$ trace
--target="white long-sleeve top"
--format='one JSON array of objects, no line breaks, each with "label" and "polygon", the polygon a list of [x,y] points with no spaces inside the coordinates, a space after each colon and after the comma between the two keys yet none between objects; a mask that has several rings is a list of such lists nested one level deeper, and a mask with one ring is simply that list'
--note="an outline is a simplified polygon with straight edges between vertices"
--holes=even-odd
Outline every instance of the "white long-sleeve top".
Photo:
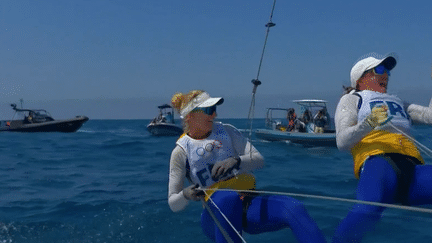
[{"label": "white long-sleeve top", "polygon": [[[184,197],[183,192],[186,176],[186,172],[187,154],[178,144],[172,152],[170,162],[169,180],[168,189],[168,204],[173,212],[177,212],[183,210],[188,205],[189,201]],[[264,167],[264,159],[257,149],[234,127],[228,124],[223,124],[224,127],[230,137],[231,137],[232,143],[241,160],[239,174],[243,173]]]},{"label": "white long-sleeve top", "polygon": [[[358,107],[359,97],[352,92],[343,96],[342,96],[337,106],[335,115],[336,139],[338,150],[350,150],[364,137],[374,129],[364,120],[358,123]],[[404,102],[404,109],[409,115],[411,119],[414,123],[432,124],[432,98],[428,107],[422,106],[415,104]],[[399,133],[390,127],[389,130],[394,133]]]}]

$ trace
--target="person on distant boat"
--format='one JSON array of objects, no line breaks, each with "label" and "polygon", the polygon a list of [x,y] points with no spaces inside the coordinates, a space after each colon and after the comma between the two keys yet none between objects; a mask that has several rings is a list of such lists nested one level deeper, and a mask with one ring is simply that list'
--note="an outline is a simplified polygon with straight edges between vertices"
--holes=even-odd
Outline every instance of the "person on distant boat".
[{"label": "person on distant boat", "polygon": [[[241,238],[237,235],[236,231],[241,235],[243,231],[252,234],[256,234],[290,228],[299,242],[325,242],[325,238],[300,201],[286,196],[260,196],[253,192],[245,193],[240,193],[235,190],[255,190],[255,178],[251,172],[264,166],[264,158],[256,149],[234,126],[214,121],[216,115],[216,107],[224,102],[223,98],[211,98],[207,92],[199,90],[193,90],[186,94],[178,93],[172,97],[172,106],[179,112],[184,124],[184,134],[176,141],[176,146],[172,152],[170,162],[168,197],[168,204],[173,212],[184,210],[190,200],[196,201],[200,200],[211,209],[212,214],[205,208],[201,215],[201,225],[205,235],[215,242],[227,242],[226,233],[233,242],[241,242]],[[184,187],[184,179],[189,179],[190,186]],[[228,218],[224,218],[221,212]],[[216,217],[216,222],[212,215]]]},{"label": "person on distant boat", "polygon": [[33,121],[34,113],[31,111],[30,111],[28,116],[26,117],[25,122],[28,123],[33,123]]},{"label": "person on distant boat", "polygon": [[294,131],[296,127],[297,116],[296,115],[295,110],[294,108],[290,108],[288,111],[287,116],[288,123],[287,128],[286,130],[290,132]]},{"label": "person on distant boat", "polygon": [[308,109],[306,109],[303,114],[301,120],[306,124],[312,121],[312,115],[310,110]]},{"label": "person on distant boat", "polygon": [[309,109],[307,109],[303,112],[302,117],[298,120],[302,121],[300,123],[299,132],[308,132],[307,129],[310,124],[308,124],[312,122],[312,115]]},{"label": "person on distant boat", "polygon": [[174,123],[173,114],[171,112],[167,112],[166,118],[166,122],[169,123]]},{"label": "person on distant boat", "polygon": [[[359,180],[356,193],[357,200],[369,201],[383,203],[399,203],[405,205],[432,204],[432,165],[423,165],[424,161],[417,147],[405,134],[409,134],[412,122],[432,124],[432,102],[426,107],[405,102],[396,96],[387,94],[387,90],[390,72],[397,65],[397,57],[394,53],[383,56],[375,54],[370,54],[358,61],[351,69],[351,87],[346,88],[346,94],[342,96],[337,106],[335,117],[337,147],[341,150],[351,151],[354,161],[354,175]],[[365,233],[372,230],[381,217],[384,207],[361,204],[356,204],[337,228],[333,237],[333,242],[360,242]]]},{"label": "person on distant boat", "polygon": [[314,130],[315,133],[324,133],[324,127],[326,126],[327,122],[327,118],[326,113],[324,109],[322,109],[318,111],[313,120],[314,122],[315,127]]},{"label": "person on distant boat", "polygon": [[165,119],[162,112],[161,110],[156,118],[156,122],[161,123],[159,122],[164,122],[164,118]]}]

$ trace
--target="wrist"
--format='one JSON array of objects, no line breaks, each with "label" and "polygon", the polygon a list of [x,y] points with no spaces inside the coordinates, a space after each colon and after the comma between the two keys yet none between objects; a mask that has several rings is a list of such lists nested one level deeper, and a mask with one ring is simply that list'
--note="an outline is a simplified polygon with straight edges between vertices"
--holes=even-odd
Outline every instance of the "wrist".
[{"label": "wrist", "polygon": [[181,193],[184,199],[189,200],[190,200],[190,199],[185,192],[185,188]]}]

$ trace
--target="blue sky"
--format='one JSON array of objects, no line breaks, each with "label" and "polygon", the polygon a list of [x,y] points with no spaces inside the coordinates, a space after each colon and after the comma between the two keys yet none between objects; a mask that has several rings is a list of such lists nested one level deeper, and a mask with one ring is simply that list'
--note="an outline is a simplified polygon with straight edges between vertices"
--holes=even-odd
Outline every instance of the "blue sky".
[{"label": "blue sky", "polygon": [[[23,98],[25,107],[50,109],[52,115],[59,118],[84,114],[94,119],[116,118],[151,119],[157,112],[156,106],[168,102],[175,92],[186,92],[192,89],[204,89],[214,96],[223,96],[226,104],[218,110],[219,117],[247,117],[252,89],[251,79],[256,77],[266,29],[264,25],[268,22],[273,0],[202,1],[176,0],[143,1],[139,0],[120,1],[84,0],[65,1],[49,0],[33,1],[1,0],[0,8],[0,119],[8,119],[11,112],[9,104]],[[335,108],[342,91],[342,85],[349,85],[349,72],[354,62],[366,53],[375,52],[382,54],[397,52],[400,61],[392,73],[388,93],[395,93],[408,100],[427,105],[432,93],[431,67],[432,63],[432,3],[425,1],[290,1],[277,0],[273,20],[276,25],[270,32],[260,78],[263,84],[257,90],[256,117],[264,117],[266,107],[283,107],[292,106],[291,100],[303,98],[328,99],[331,111]]]}]

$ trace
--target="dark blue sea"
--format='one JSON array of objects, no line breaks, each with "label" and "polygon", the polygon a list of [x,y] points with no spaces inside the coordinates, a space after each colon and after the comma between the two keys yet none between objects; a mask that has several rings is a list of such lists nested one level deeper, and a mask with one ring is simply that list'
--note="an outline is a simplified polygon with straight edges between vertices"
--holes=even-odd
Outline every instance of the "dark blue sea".
[{"label": "dark blue sea", "polygon": [[[75,133],[0,133],[0,243],[27,242],[209,242],[202,232],[200,226],[200,216],[203,206],[198,202],[193,202],[181,213],[172,213],[167,204],[167,188],[170,154],[175,145],[176,137],[153,137],[145,130],[149,120],[91,120]],[[354,199],[357,182],[353,175],[352,160],[349,154],[340,152],[335,148],[307,148],[287,143],[258,141],[252,137],[253,143],[266,159],[266,166],[255,174],[257,178],[257,189],[262,190],[319,195]],[[407,211],[396,209],[387,209],[375,231],[364,238],[364,242],[432,242],[432,214]],[[324,233],[329,241],[340,220],[346,215],[353,203],[299,197]],[[296,242],[290,229],[258,235],[244,235],[246,242]],[[432,148],[431,134],[432,127],[415,127],[414,136],[425,145]],[[247,129],[247,119],[221,119],[241,129]],[[255,119],[253,128],[263,128],[264,119]],[[426,158],[427,163],[432,163],[432,159]]]}]

